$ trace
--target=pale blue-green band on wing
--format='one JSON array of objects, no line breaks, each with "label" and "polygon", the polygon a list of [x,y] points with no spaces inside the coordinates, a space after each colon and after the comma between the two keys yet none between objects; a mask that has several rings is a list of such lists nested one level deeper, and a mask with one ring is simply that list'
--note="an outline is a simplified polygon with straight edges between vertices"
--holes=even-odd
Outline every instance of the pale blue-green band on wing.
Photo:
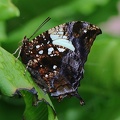
[{"label": "pale blue-green band on wing", "polygon": [[57,40],[53,40],[53,44],[55,45],[59,45],[67,48],[73,51],[75,50],[74,46],[73,46],[71,41],[64,39],[55,39]]}]

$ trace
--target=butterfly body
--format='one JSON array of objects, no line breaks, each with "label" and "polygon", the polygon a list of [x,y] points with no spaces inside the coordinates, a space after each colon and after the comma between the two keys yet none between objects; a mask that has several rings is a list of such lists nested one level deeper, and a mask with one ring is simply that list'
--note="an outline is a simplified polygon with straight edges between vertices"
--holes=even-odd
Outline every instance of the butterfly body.
[{"label": "butterfly body", "polygon": [[35,81],[44,91],[50,93],[52,97],[56,97],[59,101],[65,97],[70,96],[75,96],[80,99],[81,104],[85,103],[84,102],[78,93],[78,88],[80,84],[80,80],[83,78],[84,70],[84,63],[86,62],[88,54],[93,43],[95,39],[98,34],[101,34],[101,29],[96,26],[86,22],[78,21],[75,21],[67,23],[55,27],[41,34],[32,40],[30,41],[28,38],[24,37],[23,44],[21,47],[21,54],[20,52],[21,59],[24,64],[26,64],[28,70]]}]

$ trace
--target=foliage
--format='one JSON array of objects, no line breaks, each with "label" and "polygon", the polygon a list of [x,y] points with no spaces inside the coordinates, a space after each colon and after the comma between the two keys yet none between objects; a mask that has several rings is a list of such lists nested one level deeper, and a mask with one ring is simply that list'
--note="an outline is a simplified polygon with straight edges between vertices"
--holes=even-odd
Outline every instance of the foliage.
[{"label": "foliage", "polygon": [[[33,2],[33,0],[12,0],[12,2],[9,0],[1,0],[0,3],[0,61],[0,93],[1,91],[0,100],[0,119],[4,120],[8,119],[13,120],[20,120],[24,115],[24,119],[29,120],[51,120],[56,119],[71,120],[89,119],[90,120],[103,120],[107,119],[112,120],[120,120],[120,107],[119,98],[120,82],[120,53],[119,55],[120,47],[120,37],[118,36],[115,37],[108,33],[106,33],[102,26],[101,22],[106,22],[111,16],[118,15],[117,10],[118,0],[115,1],[111,0],[87,0],[89,1],[81,0],[57,0],[59,1],[54,0],[50,1],[46,0],[42,1],[37,0]],[[78,101],[74,98],[67,98],[60,103],[51,97],[52,103],[50,99],[47,94],[44,94],[42,90],[37,86],[31,78],[28,72],[24,75],[25,68],[19,60],[16,61],[15,57],[9,53],[13,53],[19,45],[18,44],[22,39],[25,35],[29,37],[34,31],[40,23],[45,20],[48,16],[52,18],[40,31],[39,34],[48,29],[62,23],[69,21],[75,20],[79,20],[88,21],[97,25],[101,27],[103,34],[98,37],[94,43],[85,66],[85,71],[84,78],[81,82],[81,85],[79,89],[80,95],[81,93],[86,102],[86,105],[82,107],[80,106]],[[42,101],[37,102],[36,97],[31,93],[33,86],[38,93],[38,99]],[[16,96],[12,97],[18,90],[18,89],[22,91],[18,94],[22,94],[23,98]],[[55,117],[55,112],[56,110],[57,117]],[[26,87],[26,90],[21,89]]]}]

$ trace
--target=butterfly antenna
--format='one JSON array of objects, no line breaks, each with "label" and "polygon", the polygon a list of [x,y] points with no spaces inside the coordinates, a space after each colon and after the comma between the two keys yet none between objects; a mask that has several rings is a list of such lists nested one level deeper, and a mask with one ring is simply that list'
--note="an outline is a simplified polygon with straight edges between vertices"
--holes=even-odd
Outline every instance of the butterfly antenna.
[{"label": "butterfly antenna", "polygon": [[38,32],[40,28],[48,22],[51,18],[49,16],[48,19],[47,17],[41,25],[40,23],[40,25],[35,31],[29,38],[30,39]]}]

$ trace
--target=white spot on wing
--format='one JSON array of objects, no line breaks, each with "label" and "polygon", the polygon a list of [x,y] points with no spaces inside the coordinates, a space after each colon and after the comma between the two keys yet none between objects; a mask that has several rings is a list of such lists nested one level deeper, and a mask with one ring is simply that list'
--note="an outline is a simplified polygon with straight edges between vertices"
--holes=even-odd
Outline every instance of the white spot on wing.
[{"label": "white spot on wing", "polygon": [[42,65],[39,66],[42,67]]},{"label": "white spot on wing", "polygon": [[48,76],[46,73],[45,75],[46,79]]},{"label": "white spot on wing", "polygon": [[53,57],[55,55],[51,54],[50,56]]},{"label": "white spot on wing", "polygon": [[84,33],[87,33],[87,30],[84,30]]},{"label": "white spot on wing", "polygon": [[63,48],[57,48],[59,52],[64,52],[66,50]]},{"label": "white spot on wing", "polygon": [[53,50],[54,52],[54,48],[53,47],[49,47],[51,48],[48,48],[48,54],[49,56],[52,52]]},{"label": "white spot on wing", "polygon": [[38,53],[37,55],[36,53],[36,57],[39,57]]},{"label": "white spot on wing", "polygon": [[46,43],[49,44],[51,42],[49,41]]},{"label": "white spot on wing", "polygon": [[53,69],[56,69],[58,67],[55,65],[53,65]]},{"label": "white spot on wing", "polygon": [[42,54],[43,54],[43,50],[41,50],[37,53]]},{"label": "white spot on wing", "polygon": [[40,45],[36,45],[37,50],[39,47],[40,49]]}]

